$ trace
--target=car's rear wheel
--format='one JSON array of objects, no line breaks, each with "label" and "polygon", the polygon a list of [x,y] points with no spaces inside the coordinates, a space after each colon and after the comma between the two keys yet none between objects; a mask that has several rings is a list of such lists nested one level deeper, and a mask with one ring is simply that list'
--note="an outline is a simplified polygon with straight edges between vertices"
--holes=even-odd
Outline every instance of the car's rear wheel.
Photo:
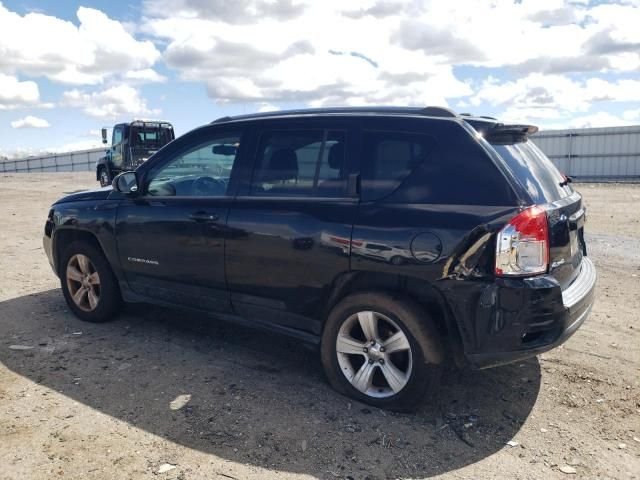
[{"label": "car's rear wheel", "polygon": [[402,411],[411,410],[424,401],[428,394],[436,391],[441,369],[436,363],[442,359],[442,348],[440,338],[427,312],[409,299],[395,298],[383,293],[361,293],[349,296],[340,302],[329,315],[322,339],[322,362],[329,381],[335,389],[364,402],[379,407]]},{"label": "car's rear wheel", "polygon": [[105,169],[104,167],[100,169],[99,176],[100,186],[105,187],[111,185],[111,180],[108,172],[106,168]]},{"label": "car's rear wheel", "polygon": [[117,281],[105,257],[97,247],[89,243],[78,241],[74,241],[65,248],[61,257],[60,268],[60,275],[61,285],[66,302],[75,315],[83,320],[93,322],[103,322],[112,318],[120,309],[122,302]]}]

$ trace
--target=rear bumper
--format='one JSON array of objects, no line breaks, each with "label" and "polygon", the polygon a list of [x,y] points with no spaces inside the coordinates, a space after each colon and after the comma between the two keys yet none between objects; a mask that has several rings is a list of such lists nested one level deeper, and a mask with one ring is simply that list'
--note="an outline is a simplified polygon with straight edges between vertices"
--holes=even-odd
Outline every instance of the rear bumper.
[{"label": "rear bumper", "polygon": [[[595,301],[596,270],[590,259],[583,257],[581,271],[572,284],[562,291],[557,284],[542,281],[532,282],[516,289],[532,290],[523,294],[520,290],[516,293],[529,301],[510,324],[505,327],[508,336],[490,333],[484,337],[483,348],[473,353],[466,354],[468,362],[475,368],[487,368],[522,360],[550,350],[562,344],[573,335],[587,318]],[[502,291],[499,295],[508,296],[509,292]],[[501,289],[510,287],[506,285]]]}]

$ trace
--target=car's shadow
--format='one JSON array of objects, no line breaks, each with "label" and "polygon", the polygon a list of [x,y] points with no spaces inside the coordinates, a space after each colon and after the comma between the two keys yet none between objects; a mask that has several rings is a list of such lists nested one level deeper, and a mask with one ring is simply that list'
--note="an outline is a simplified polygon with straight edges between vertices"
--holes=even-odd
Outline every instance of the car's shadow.
[{"label": "car's shadow", "polygon": [[[321,477],[377,478],[427,476],[447,472],[478,461],[498,451],[516,434],[534,406],[540,387],[540,366],[535,358],[520,364],[483,371],[447,371],[436,400],[412,414],[394,414],[351,401],[331,390],[323,376],[317,355],[290,339],[226,324],[201,316],[149,306],[132,306],[115,322],[104,324],[83,324],[68,311],[57,289],[0,302],[0,361],[11,370],[101,412],[182,445],[231,460],[276,470],[304,473]],[[180,410],[170,410],[170,402],[180,394],[191,394],[191,400]],[[33,346],[32,350],[9,350],[11,343]]]}]

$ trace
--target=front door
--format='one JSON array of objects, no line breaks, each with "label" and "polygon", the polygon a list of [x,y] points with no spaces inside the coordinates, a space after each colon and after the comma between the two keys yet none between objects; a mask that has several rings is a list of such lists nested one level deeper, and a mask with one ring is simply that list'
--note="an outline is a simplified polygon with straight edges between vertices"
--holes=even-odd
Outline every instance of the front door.
[{"label": "front door", "polygon": [[130,288],[135,293],[167,302],[207,310],[230,311],[230,304],[225,282],[224,261],[225,227],[232,196],[233,183],[230,175],[240,151],[242,132],[234,130],[224,131],[209,129],[184,136],[142,173],[142,195],[136,198],[125,200],[119,207],[116,224],[119,256]]},{"label": "front door", "polygon": [[114,128],[112,138],[112,146],[109,152],[110,157],[110,161],[112,169],[118,172],[122,171],[124,163],[123,151],[124,133],[124,127],[121,125],[116,125]]}]

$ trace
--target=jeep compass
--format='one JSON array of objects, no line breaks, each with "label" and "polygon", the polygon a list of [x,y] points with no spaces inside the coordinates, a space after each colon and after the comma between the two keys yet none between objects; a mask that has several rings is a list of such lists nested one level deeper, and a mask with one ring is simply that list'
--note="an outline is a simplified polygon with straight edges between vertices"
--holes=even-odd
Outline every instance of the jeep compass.
[{"label": "jeep compass", "polygon": [[52,206],[45,225],[44,247],[70,309],[84,321],[103,322],[115,316],[124,302],[143,302],[194,310],[228,321],[279,332],[318,347],[327,379],[336,390],[374,406],[398,410],[412,409],[429,393],[436,392],[440,369],[446,361],[481,369],[524,359],[558,346],[573,334],[586,319],[594,302],[596,273],[587,253],[584,234],[585,210],[581,196],[529,138],[537,127],[502,123],[492,118],[460,115],[446,108],[367,107],[298,110],[225,117],[192,131],[165,146],[135,170],[115,177],[112,187],[65,196]]}]

